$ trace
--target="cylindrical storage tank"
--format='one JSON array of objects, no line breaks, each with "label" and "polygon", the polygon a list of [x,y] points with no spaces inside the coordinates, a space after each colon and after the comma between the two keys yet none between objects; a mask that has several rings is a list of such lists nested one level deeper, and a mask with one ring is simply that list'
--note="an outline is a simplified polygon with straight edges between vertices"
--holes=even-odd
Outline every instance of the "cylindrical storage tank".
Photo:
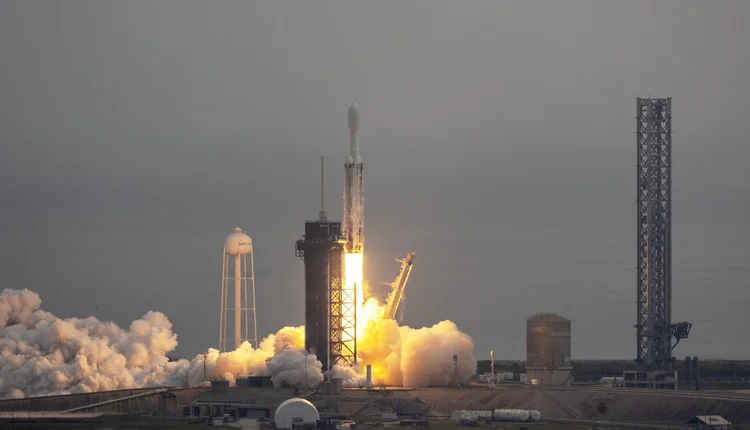
[{"label": "cylindrical storage tank", "polygon": [[243,230],[238,227],[233,230],[233,232],[227,236],[224,241],[224,250],[227,255],[249,255],[252,250],[252,240]]},{"label": "cylindrical storage tank", "polygon": [[492,415],[492,419],[497,421],[520,422],[525,422],[529,421],[531,415],[528,410],[510,409],[494,409]]},{"label": "cylindrical storage tank", "polygon": [[295,419],[300,419],[304,425],[310,425],[315,426],[318,420],[320,420],[320,416],[316,408],[312,403],[305,399],[299,398],[292,398],[285,401],[278,406],[274,415],[274,422],[277,429],[292,429]]},{"label": "cylindrical storage tank", "polygon": [[571,321],[556,314],[535,314],[527,320],[527,368],[540,368],[551,369],[571,367]]},{"label": "cylindrical storage tank", "polygon": [[541,418],[541,414],[539,411],[535,410],[530,410],[530,421],[534,421],[535,422],[540,420]]}]

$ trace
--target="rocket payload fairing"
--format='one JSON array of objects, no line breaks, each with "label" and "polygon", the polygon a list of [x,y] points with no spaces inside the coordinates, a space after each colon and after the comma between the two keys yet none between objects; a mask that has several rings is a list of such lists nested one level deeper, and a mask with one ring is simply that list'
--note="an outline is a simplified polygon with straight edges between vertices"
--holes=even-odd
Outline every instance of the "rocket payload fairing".
[{"label": "rocket payload fairing", "polygon": [[345,250],[348,253],[362,253],[364,244],[363,177],[363,163],[359,151],[359,141],[358,137],[359,127],[359,111],[356,103],[351,103],[348,112],[348,125],[350,133],[350,146],[345,167],[344,216],[343,222],[345,235],[347,239]]}]

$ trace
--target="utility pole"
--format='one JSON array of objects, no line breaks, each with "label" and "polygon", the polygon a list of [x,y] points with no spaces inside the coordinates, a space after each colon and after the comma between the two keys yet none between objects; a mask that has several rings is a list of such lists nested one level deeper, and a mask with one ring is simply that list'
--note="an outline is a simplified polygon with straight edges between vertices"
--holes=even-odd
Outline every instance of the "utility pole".
[{"label": "utility pole", "polygon": [[306,350],[304,353],[304,382],[305,394],[309,388],[308,377],[308,359],[307,357],[314,354]]}]

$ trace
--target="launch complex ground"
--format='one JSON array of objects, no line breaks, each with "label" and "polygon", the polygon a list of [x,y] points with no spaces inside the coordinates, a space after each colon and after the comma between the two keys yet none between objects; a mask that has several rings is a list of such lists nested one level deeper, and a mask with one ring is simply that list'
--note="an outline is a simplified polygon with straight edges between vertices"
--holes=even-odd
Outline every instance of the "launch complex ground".
[{"label": "launch complex ground", "polygon": [[313,390],[301,394],[290,388],[231,388],[222,392],[213,392],[208,388],[150,388],[8,400],[0,401],[0,426],[8,422],[13,414],[15,420],[30,420],[38,423],[47,420],[60,421],[61,411],[73,411],[65,415],[74,421],[77,416],[92,420],[103,420],[114,414],[123,419],[148,416],[151,420],[190,421],[185,414],[186,406],[201,404],[223,404],[234,402],[272,417],[275,409],[281,402],[292,397],[303,397],[315,404],[321,414],[345,415],[360,423],[376,421],[382,411],[393,411],[402,419],[419,417],[429,420],[431,425],[448,421],[453,410],[534,409],[541,413],[543,422],[573,426],[577,425],[607,427],[629,427],[658,423],[671,426],[688,427],[685,423],[695,415],[720,415],[734,424],[750,423],[750,390],[709,390],[705,391],[630,389],[593,385],[576,385],[568,387],[544,387],[502,383],[492,390],[483,384],[472,383],[461,388],[431,387],[416,389],[401,388],[343,389],[339,394],[327,394]]}]

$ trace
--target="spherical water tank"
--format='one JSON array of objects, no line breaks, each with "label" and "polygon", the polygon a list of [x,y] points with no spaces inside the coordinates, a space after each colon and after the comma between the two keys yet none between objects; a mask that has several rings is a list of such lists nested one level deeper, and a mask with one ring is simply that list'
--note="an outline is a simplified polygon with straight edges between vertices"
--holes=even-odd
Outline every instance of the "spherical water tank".
[{"label": "spherical water tank", "polygon": [[566,368],[571,366],[571,321],[556,314],[537,314],[527,320],[527,368],[543,368],[547,369]]},{"label": "spherical water tank", "polygon": [[295,419],[301,420],[303,424],[311,425],[315,425],[320,418],[320,416],[316,408],[312,403],[305,399],[299,398],[292,398],[285,401],[278,406],[274,415],[274,422],[277,429],[292,429]]},{"label": "spherical water tank", "polygon": [[238,227],[233,230],[233,232],[226,237],[224,241],[224,249],[226,254],[231,255],[247,255],[251,253],[252,249],[252,240],[243,230]]}]

